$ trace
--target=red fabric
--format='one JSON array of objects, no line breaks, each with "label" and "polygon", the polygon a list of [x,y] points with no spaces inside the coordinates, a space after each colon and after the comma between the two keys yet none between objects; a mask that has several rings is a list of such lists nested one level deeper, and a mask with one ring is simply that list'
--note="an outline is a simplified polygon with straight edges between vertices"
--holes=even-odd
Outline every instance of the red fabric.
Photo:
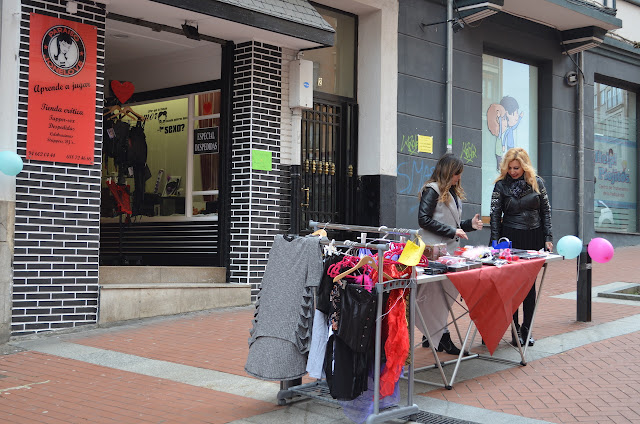
[{"label": "red fabric", "polygon": [[111,181],[107,181],[107,185],[109,188],[116,201],[116,211],[119,213],[124,213],[130,215],[132,214],[130,203],[130,197],[128,191],[129,186],[117,184]]},{"label": "red fabric", "polygon": [[386,324],[383,328],[387,335],[385,345],[386,364],[380,378],[380,396],[385,397],[393,394],[395,389],[395,385],[399,378],[404,364],[408,356],[409,348],[409,343],[408,324],[406,318],[406,308],[405,301],[403,296],[404,290],[398,289],[390,290],[387,304],[385,310],[388,311],[386,318]]},{"label": "red fabric", "polygon": [[521,261],[500,267],[488,266],[467,271],[447,274],[448,278],[458,290],[467,305],[470,312],[470,316],[482,337],[490,353],[493,354],[499,343],[502,336],[510,325],[514,313],[522,302],[535,282],[540,269],[545,262],[545,258],[532,260]]}]

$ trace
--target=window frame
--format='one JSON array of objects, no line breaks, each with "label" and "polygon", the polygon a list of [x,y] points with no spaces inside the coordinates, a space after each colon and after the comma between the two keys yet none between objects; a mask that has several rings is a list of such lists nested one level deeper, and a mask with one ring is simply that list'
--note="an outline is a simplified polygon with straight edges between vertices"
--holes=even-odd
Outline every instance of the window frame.
[{"label": "window frame", "polygon": [[[173,222],[196,221],[218,221],[219,213],[214,213],[203,215],[193,215],[193,195],[216,195],[220,197],[220,190],[214,190],[194,191],[193,186],[194,164],[194,136],[193,131],[195,126],[195,122],[207,119],[221,119],[221,113],[217,113],[208,115],[195,116],[195,102],[196,96],[213,92],[221,92],[221,88],[211,88],[206,90],[175,95],[173,96],[141,100],[137,102],[128,103],[127,106],[133,107],[174,100],[187,99],[188,122],[187,135],[187,153],[186,174],[182,181],[185,181],[185,213],[182,215],[160,216],[148,216],[136,215],[131,218],[137,221],[154,222]],[[119,217],[101,217],[100,222],[118,222]]]}]

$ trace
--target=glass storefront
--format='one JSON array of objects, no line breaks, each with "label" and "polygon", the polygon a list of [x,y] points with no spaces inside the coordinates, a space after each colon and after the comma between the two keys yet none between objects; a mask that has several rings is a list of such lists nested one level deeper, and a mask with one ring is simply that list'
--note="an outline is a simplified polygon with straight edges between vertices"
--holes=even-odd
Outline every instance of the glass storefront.
[{"label": "glass storefront", "polygon": [[632,233],[637,232],[637,166],[638,162],[637,149],[637,136],[636,93],[616,87],[596,82],[594,86],[594,206],[594,226],[596,231]]},{"label": "glass storefront", "polygon": [[481,215],[489,216],[491,195],[495,180],[499,174],[499,165],[505,152],[514,147],[522,147],[527,151],[532,161],[533,166],[537,169],[538,149],[538,67],[484,54],[483,59],[482,104],[482,195]]},{"label": "glass storefront", "polygon": [[[105,117],[105,142],[111,146],[103,162],[103,193],[102,218],[110,218],[118,216],[118,202],[127,202],[126,195],[116,192],[114,184],[129,187],[129,204],[133,216],[148,220],[175,218],[203,218],[216,219],[218,210],[217,203],[219,185],[219,151],[220,91],[198,94],[130,106],[131,113],[118,113]],[[136,126],[143,129],[146,146],[146,159],[132,159],[136,141],[134,135]],[[113,140],[108,139],[110,134],[114,136]]]}]

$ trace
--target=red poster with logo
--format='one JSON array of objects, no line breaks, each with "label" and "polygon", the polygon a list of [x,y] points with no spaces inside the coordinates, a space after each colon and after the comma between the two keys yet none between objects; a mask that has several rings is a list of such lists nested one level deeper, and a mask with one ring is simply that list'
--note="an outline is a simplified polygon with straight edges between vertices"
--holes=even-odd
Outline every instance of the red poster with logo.
[{"label": "red poster with logo", "polygon": [[27,159],[54,162],[85,164],[94,164],[96,99],[96,85],[97,27],[57,18],[31,13],[30,19],[29,80],[27,139]]}]

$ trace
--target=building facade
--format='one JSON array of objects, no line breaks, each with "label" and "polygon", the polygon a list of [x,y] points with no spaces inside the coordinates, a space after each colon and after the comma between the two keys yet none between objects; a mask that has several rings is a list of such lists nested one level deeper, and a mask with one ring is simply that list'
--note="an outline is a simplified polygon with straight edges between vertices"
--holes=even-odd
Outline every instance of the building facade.
[{"label": "building facade", "polygon": [[[195,2],[177,0],[39,1],[2,0],[0,84],[5,101],[0,106],[0,149],[16,152],[24,161],[23,169],[16,177],[0,173],[0,305],[0,331],[2,338],[103,322],[129,301],[136,317],[173,313],[166,305],[185,303],[193,272],[207,268],[222,269],[222,279],[212,286],[207,275],[191,296],[194,309],[210,307],[203,299],[218,298],[221,306],[255,301],[274,234],[307,232],[308,221],[417,228],[418,193],[440,156],[449,150],[464,160],[465,215],[488,214],[489,198],[502,150],[516,145],[527,148],[550,193],[555,237],[578,234],[585,242],[600,235],[618,246],[638,243],[637,109],[640,80],[637,30],[630,25],[640,14],[637,1],[606,2],[555,0],[486,1],[378,0],[265,0],[249,2],[218,0]],[[95,118],[87,142],[94,151],[89,164],[29,158],[30,132],[38,123],[30,119],[33,46],[31,22],[42,16],[95,28]],[[145,130],[146,162],[114,154],[115,121]],[[293,93],[305,82],[313,93],[311,104],[300,107]],[[240,303],[225,303],[221,285],[242,289]],[[131,214],[123,214],[117,187],[129,185]],[[300,61],[312,62],[309,82],[296,73]],[[488,232],[476,232],[468,243],[487,244]],[[123,285],[125,270],[133,281]]]},{"label": "building facade", "polygon": [[[388,184],[396,166],[379,160],[383,148],[392,153],[395,147],[381,141],[394,138],[397,65],[395,50],[382,56],[383,46],[397,44],[397,2],[387,1],[309,3],[305,0],[222,1],[186,2],[176,0],[36,1],[2,0],[2,91],[7,100],[2,107],[2,149],[18,153],[25,165],[17,176],[1,174],[3,235],[1,239],[2,337],[62,329],[111,320],[127,302],[136,310],[129,318],[172,313],[165,305],[185,303],[196,268],[223,268],[222,281],[205,274],[190,301],[195,309],[209,307],[203,299],[219,297],[220,306],[250,303],[256,296],[274,234],[305,231],[307,218],[330,212],[339,191],[341,216],[355,216],[352,208],[361,192],[358,180],[365,180],[367,200],[379,205],[382,181]],[[95,80],[87,86],[95,91],[94,102],[83,111],[90,117],[90,132],[81,138],[71,125],[59,125],[48,136],[68,137],[93,152],[79,155],[76,148],[32,156],[33,130],[42,123],[31,119],[35,61],[55,64],[63,70],[70,60],[57,56],[77,54],[86,47],[87,61],[95,64]],[[312,55],[317,48],[334,49],[320,54],[314,67],[314,103],[304,108],[289,107],[291,63]],[[37,46],[35,21],[50,22],[63,33],[84,30],[94,33],[96,41],[46,41],[49,53]],[[242,300],[229,300],[220,286],[242,287]],[[55,154],[77,157],[85,164],[53,159]],[[143,149],[131,131],[141,127],[145,142]],[[356,149],[362,133],[366,135],[368,149]],[[127,136],[119,138],[117,124],[126,123]],[[126,158],[118,154],[118,143],[128,144]],[[369,219],[378,219],[379,206],[368,209]],[[366,54],[356,47],[359,39],[367,42]],[[351,180],[348,190],[337,183],[342,177]],[[146,151],[146,160],[135,165],[139,151]],[[336,190],[330,202],[324,193],[327,188]],[[199,136],[219,143],[199,143]],[[358,109],[357,97],[368,100]],[[59,33],[45,32],[53,40]]]},{"label": "building facade", "polygon": [[[491,191],[498,173],[497,165],[504,151],[512,146],[524,147],[529,153],[549,192],[555,241],[566,235],[578,235],[586,245],[593,237],[605,237],[615,246],[638,244],[638,174],[634,168],[638,163],[637,95],[640,84],[638,34],[632,24],[640,11],[637,2],[575,2],[553,1],[503,2],[456,2],[449,23],[452,27],[452,44],[447,43],[447,1],[400,1],[399,37],[397,225],[412,227],[417,221],[417,194],[439,158],[450,145],[454,154],[463,159],[465,170],[462,181],[468,196],[464,214],[470,217],[479,212],[488,222]],[[447,120],[447,45],[451,45],[451,119]],[[489,244],[488,231],[471,234],[469,244]],[[452,137],[446,134],[450,122]]]}]

